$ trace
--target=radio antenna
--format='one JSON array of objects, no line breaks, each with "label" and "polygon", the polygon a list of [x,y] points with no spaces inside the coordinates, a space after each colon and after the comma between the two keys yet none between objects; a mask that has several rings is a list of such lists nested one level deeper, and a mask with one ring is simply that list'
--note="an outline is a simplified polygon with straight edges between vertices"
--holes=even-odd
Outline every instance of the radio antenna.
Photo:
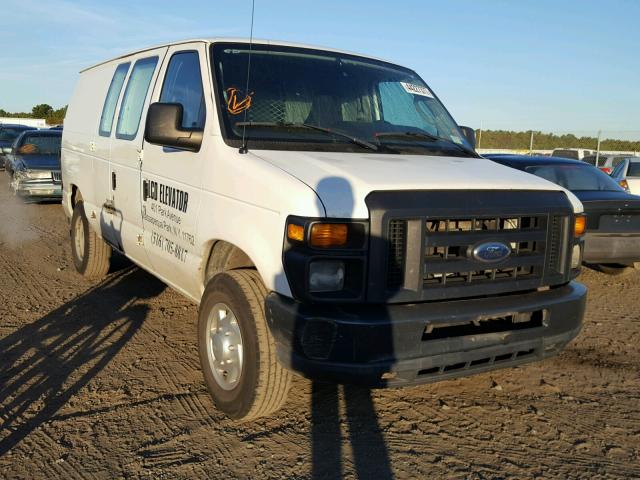
[{"label": "radio antenna", "polygon": [[[248,56],[248,62],[246,80],[246,85],[245,94],[248,98],[249,94],[249,88],[251,65],[252,50],[253,36],[254,20],[255,4],[255,0],[252,0],[252,2],[250,32],[249,53]],[[245,154],[248,152],[246,135],[247,115],[248,109],[245,109],[244,112],[242,140],[242,144],[239,150],[239,154]]]}]

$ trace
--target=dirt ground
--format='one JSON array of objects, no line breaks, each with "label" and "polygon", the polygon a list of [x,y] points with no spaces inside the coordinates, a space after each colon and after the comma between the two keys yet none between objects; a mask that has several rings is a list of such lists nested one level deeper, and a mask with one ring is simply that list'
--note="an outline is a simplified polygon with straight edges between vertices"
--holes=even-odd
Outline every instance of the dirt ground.
[{"label": "dirt ground", "polygon": [[368,390],[295,381],[287,406],[274,417],[237,425],[215,410],[202,382],[196,347],[196,306],[142,271],[121,260],[106,280],[94,285],[76,274],[71,261],[66,220],[59,205],[23,205],[10,195],[1,173],[0,208],[0,477],[11,478],[356,478],[640,478],[640,272],[623,277],[611,277],[586,269],[581,278],[589,287],[588,311],[583,332],[560,356],[540,363],[431,385],[395,390]]}]

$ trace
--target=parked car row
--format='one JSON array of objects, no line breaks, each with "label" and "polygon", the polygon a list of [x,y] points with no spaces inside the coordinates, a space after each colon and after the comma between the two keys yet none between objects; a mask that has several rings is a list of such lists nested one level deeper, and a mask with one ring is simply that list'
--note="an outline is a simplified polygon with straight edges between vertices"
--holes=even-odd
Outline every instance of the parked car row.
[{"label": "parked car row", "polygon": [[607,174],[612,174],[613,170],[621,163],[626,160],[631,160],[636,159],[640,162],[640,157],[622,154],[599,154],[590,150],[575,148],[561,148],[559,149],[554,149],[551,155],[553,157],[572,159],[576,160],[580,160],[598,168]]},{"label": "parked car row", "polygon": [[38,201],[59,200],[62,195],[62,182],[60,165],[62,129],[46,129],[38,130],[30,128],[16,129],[0,125],[0,133],[6,128],[5,138],[16,133],[10,146],[3,147],[2,165],[10,178],[10,185],[15,194],[25,199]]},{"label": "parked car row", "polygon": [[[576,195],[583,204],[586,217],[586,231],[583,261],[588,264],[596,264],[602,272],[613,274],[623,273],[640,260],[640,197],[629,193],[612,178],[597,168],[583,161],[552,157],[496,154],[488,154],[484,156],[498,163],[530,173],[562,186]],[[628,159],[618,165],[616,169],[622,178],[628,178],[636,191],[640,190],[640,158],[633,162]],[[629,173],[639,177],[626,177]]]}]

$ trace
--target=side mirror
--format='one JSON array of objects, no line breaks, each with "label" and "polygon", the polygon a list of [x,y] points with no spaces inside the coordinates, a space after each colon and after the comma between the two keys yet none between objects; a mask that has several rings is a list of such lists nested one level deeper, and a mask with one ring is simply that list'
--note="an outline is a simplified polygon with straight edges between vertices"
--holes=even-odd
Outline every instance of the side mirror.
[{"label": "side mirror", "polygon": [[472,148],[475,150],[476,146],[476,141],[475,130],[470,127],[466,126],[459,126],[460,129],[465,138]]},{"label": "side mirror", "polygon": [[194,152],[199,151],[202,142],[203,134],[203,130],[198,130],[186,129],[182,127],[183,111],[183,105],[176,103],[154,103],[149,106],[144,137],[147,142],[154,144],[182,149]]}]

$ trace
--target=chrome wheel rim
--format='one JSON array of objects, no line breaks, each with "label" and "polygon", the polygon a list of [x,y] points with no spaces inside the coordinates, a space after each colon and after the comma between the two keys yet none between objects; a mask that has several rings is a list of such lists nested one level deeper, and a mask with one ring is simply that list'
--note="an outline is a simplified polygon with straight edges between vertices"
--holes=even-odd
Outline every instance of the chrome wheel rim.
[{"label": "chrome wheel rim", "polygon": [[84,257],[85,241],[84,231],[82,219],[78,217],[75,224],[74,228],[74,232],[75,246],[76,254],[79,260],[82,261]]},{"label": "chrome wheel rim", "polygon": [[224,303],[216,303],[209,314],[207,324],[207,353],[210,369],[218,385],[225,390],[231,390],[236,386],[241,376],[243,364],[243,342],[240,327],[235,315],[228,305]]}]

